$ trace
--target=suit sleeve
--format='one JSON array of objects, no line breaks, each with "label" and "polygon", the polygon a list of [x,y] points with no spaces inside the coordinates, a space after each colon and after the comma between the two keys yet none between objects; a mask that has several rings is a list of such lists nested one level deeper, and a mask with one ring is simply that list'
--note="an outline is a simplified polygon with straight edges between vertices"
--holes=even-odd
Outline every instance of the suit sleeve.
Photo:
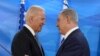
[{"label": "suit sleeve", "polygon": [[21,56],[30,55],[30,53],[29,40],[25,38],[27,37],[25,36],[15,36],[14,40],[13,40],[11,48],[12,54],[12,56]]},{"label": "suit sleeve", "polygon": [[81,56],[82,52],[82,49],[80,45],[78,44],[71,44],[67,46],[66,45],[63,49],[63,51],[61,55],[62,56]]}]

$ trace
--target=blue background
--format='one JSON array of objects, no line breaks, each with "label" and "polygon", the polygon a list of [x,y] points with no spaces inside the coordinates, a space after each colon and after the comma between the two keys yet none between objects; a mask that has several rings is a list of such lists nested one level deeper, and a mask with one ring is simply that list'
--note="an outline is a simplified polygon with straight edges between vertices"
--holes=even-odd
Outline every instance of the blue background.
[{"label": "blue background", "polygon": [[[69,7],[70,7],[74,9],[78,12],[79,16],[79,21],[78,23],[80,28],[85,35],[89,43],[90,48],[91,52],[91,56],[100,56],[100,0],[68,0],[68,3]],[[58,29],[56,26],[56,22],[57,22],[58,15],[62,9],[63,7],[63,0],[41,0],[43,1],[35,0],[26,0],[25,8],[26,10],[30,7],[28,6],[34,5],[38,5],[42,6],[45,9],[46,13],[46,21],[45,25],[44,25],[42,30],[39,34],[39,39],[41,43],[42,44],[45,51],[46,56],[55,56],[56,53],[58,49],[58,45],[60,36]],[[20,0],[0,0],[0,45],[2,45],[7,49],[10,51],[11,47],[11,44],[13,37],[15,34],[19,29],[18,30],[19,24],[20,17],[19,19],[20,11]],[[0,56],[10,56],[4,49],[0,46]]]}]

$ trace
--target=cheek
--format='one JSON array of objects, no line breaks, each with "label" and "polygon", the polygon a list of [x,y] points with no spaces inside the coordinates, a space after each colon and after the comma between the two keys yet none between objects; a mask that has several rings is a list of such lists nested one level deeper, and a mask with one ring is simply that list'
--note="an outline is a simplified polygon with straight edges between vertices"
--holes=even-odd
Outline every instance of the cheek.
[{"label": "cheek", "polygon": [[59,25],[60,29],[66,28],[65,27],[65,23],[63,22],[62,21]]},{"label": "cheek", "polygon": [[38,22],[38,27],[41,28],[42,26],[42,22]]},{"label": "cheek", "polygon": [[63,22],[59,22],[59,23],[60,28],[63,24]]},{"label": "cheek", "polygon": [[39,29],[40,28],[43,26],[44,22],[45,21],[39,20],[36,22]]}]

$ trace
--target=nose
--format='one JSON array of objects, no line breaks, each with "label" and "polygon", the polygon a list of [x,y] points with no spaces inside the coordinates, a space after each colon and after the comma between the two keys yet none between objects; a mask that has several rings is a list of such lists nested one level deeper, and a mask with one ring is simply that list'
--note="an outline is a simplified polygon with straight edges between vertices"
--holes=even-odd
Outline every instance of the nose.
[{"label": "nose", "polygon": [[60,27],[59,26],[57,21],[56,27]]}]

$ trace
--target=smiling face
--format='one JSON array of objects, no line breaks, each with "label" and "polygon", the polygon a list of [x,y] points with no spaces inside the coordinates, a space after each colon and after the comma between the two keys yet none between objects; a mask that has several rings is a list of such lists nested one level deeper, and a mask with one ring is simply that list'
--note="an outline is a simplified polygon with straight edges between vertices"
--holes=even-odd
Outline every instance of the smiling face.
[{"label": "smiling face", "polygon": [[65,34],[66,31],[65,31],[67,23],[66,17],[65,19],[64,16],[61,14],[58,19],[57,24],[58,29],[59,29],[61,34]]},{"label": "smiling face", "polygon": [[26,20],[26,24],[27,24],[36,32],[40,32],[42,28],[43,24],[44,26],[45,20],[45,13],[43,8],[39,6],[31,6],[28,10],[25,16]]},{"label": "smiling face", "polygon": [[42,12],[40,12],[36,15],[33,17],[31,24],[32,24],[32,28],[33,28],[35,32],[40,32],[42,28],[43,24],[44,26],[45,21],[45,17],[44,12],[40,11]]},{"label": "smiling face", "polygon": [[70,9],[65,9],[60,13],[57,23],[57,25],[59,29],[61,34],[65,35],[69,30],[77,26],[77,15],[74,10]]}]

